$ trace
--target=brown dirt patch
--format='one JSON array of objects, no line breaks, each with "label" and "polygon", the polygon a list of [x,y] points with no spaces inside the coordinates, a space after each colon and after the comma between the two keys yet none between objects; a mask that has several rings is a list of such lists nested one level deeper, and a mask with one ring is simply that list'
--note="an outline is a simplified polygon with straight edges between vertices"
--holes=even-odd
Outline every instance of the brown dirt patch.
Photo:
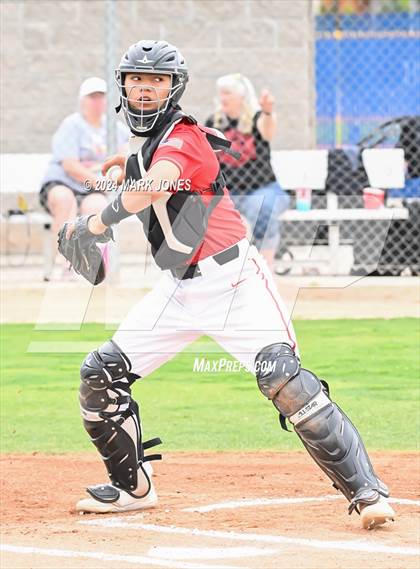
[{"label": "brown dirt patch", "polygon": [[[116,515],[78,516],[74,510],[74,504],[82,495],[85,485],[104,481],[104,468],[94,453],[70,455],[19,455],[3,456],[1,460],[2,488],[2,544],[121,555],[146,556],[146,562],[106,560],[52,557],[36,554],[3,553],[1,568],[50,568],[127,566],[154,567],[161,557],[148,557],[154,548],[198,548],[197,558],[169,562],[187,568],[189,563],[204,567],[276,568],[286,566],[301,568],[355,568],[365,564],[371,568],[419,568],[419,557],[389,552],[361,552],[326,548],[320,549],[293,543],[262,543],[186,535],[176,535],[133,529],[81,525],[79,521],[108,519]],[[304,453],[261,453],[174,453],[165,455],[163,462],[155,464],[155,483],[160,499],[159,507],[142,513],[118,514],[119,518],[126,522],[216,530],[343,542],[361,541],[372,546],[416,548],[420,534],[420,508],[415,505],[395,505],[399,517],[395,524],[370,532],[360,529],[358,515],[348,517],[345,500],[305,504],[258,506],[219,510],[205,513],[183,512],[183,508],[245,498],[270,498],[326,495],[335,493],[326,478]],[[419,472],[419,456],[413,453],[373,453],[373,461],[377,471],[390,487],[394,497],[419,500],[419,488],[414,488],[413,473]],[[206,549],[217,547],[229,552],[230,548],[247,547],[275,550],[275,554],[211,560],[205,558]]]}]

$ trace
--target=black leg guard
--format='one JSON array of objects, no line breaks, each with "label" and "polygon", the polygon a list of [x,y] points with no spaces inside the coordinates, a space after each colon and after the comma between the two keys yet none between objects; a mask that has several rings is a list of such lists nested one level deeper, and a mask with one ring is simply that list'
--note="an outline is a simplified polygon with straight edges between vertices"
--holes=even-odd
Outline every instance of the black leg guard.
[{"label": "black leg guard", "polygon": [[[133,495],[133,491],[141,489],[141,495],[135,494],[139,498],[147,495],[151,486],[150,479],[144,464],[147,460],[160,459],[161,455],[144,456],[144,449],[160,443],[160,438],[143,443],[138,405],[131,397],[131,385],[139,376],[130,372],[131,364],[115,343],[111,340],[87,356],[81,367],[81,383],[79,396],[84,425],[92,441],[97,448],[103,459],[113,485]],[[96,498],[103,501],[113,501],[112,487],[92,487],[87,490]]]},{"label": "black leg guard", "polygon": [[[358,432],[352,423],[336,404],[331,401],[323,384],[314,374],[300,367],[300,363],[289,344],[273,344],[261,350],[256,359],[256,370],[270,370],[257,372],[257,380],[260,390],[271,400],[281,415],[288,418],[305,447],[314,460],[350,502],[349,513],[355,509],[359,511],[358,504],[375,504],[381,496],[389,496],[388,489],[376,476],[365,448]],[[264,361],[272,365],[261,365]]]}]

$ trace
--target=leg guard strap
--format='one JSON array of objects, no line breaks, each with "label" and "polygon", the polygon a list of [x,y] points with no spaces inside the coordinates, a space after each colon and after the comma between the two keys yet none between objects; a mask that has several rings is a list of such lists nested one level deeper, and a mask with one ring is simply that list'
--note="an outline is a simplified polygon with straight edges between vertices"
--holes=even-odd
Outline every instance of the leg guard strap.
[{"label": "leg guard strap", "polygon": [[[329,399],[327,387],[313,373],[300,367],[299,360],[284,348],[285,344],[270,345],[259,353],[256,361],[272,361],[276,357],[278,363],[270,373],[263,375],[257,371],[257,381],[261,390],[273,403],[280,414],[280,422],[286,427],[286,417],[293,425],[295,430],[308,452],[314,460],[333,482],[333,485],[343,493],[350,503],[350,514],[361,503],[374,503],[379,500],[380,495],[389,496],[388,489],[376,476],[358,431],[337,405]],[[286,365],[292,366],[293,357],[298,364],[298,370],[291,374],[292,369],[288,369]],[[285,366],[284,354],[288,360]],[[286,369],[290,374],[286,377]]]}]

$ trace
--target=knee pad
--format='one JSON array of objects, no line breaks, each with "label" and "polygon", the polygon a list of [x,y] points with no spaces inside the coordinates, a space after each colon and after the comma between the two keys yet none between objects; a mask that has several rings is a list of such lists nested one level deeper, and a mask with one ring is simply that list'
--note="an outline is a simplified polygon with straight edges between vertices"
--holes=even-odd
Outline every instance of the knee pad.
[{"label": "knee pad", "polygon": [[324,385],[316,376],[307,370],[301,368],[299,359],[289,345],[284,343],[270,344],[258,353],[256,359],[255,366],[258,386],[264,395],[271,400],[280,414],[281,424],[285,429],[285,417],[295,426],[331,403],[326,394]]},{"label": "knee pad", "polygon": [[300,362],[291,347],[285,343],[274,343],[262,349],[257,355],[255,361],[255,367],[257,382],[260,390],[268,399],[273,400],[275,396],[289,380],[298,375],[300,368]]},{"label": "knee pad", "polygon": [[139,376],[130,372],[131,364],[128,358],[112,340],[107,342],[87,356],[81,366],[81,383],[79,396],[84,426],[103,459],[112,483],[117,487],[131,493],[136,490],[138,495],[139,487],[144,496],[149,492],[151,485],[147,471],[144,467],[144,463],[149,460],[160,459],[161,455],[144,456],[144,450],[162,442],[158,438],[146,442],[142,441],[141,425],[138,404],[132,400],[130,386]]},{"label": "knee pad", "polygon": [[139,376],[131,373],[131,364],[129,360],[112,340],[105,343],[98,349],[88,354],[82,364],[80,372],[81,378],[79,397],[83,417],[99,417],[101,413],[116,413],[127,409],[131,400],[131,385]]}]

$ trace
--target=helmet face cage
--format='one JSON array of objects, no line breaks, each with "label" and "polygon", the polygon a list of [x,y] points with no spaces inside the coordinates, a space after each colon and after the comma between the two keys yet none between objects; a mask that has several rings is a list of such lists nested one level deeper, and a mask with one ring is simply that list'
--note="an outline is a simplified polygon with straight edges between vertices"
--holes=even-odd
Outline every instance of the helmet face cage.
[{"label": "helmet face cage", "polygon": [[[150,132],[155,126],[159,118],[163,116],[168,109],[171,102],[176,103],[178,102],[185,88],[184,76],[166,71],[138,69],[138,67],[131,69],[117,69],[115,73],[116,81],[120,94],[122,108],[128,125],[131,131],[138,135],[144,135]],[[125,78],[128,73],[137,73],[142,75],[149,74],[169,75],[171,78],[171,85],[169,89],[164,89],[151,84],[135,85],[131,87],[128,93],[125,84]],[[155,96],[154,98],[158,104],[156,109],[133,108],[129,102],[138,101],[144,94],[152,92]],[[162,97],[159,92],[164,91],[168,91],[166,96]]]}]

